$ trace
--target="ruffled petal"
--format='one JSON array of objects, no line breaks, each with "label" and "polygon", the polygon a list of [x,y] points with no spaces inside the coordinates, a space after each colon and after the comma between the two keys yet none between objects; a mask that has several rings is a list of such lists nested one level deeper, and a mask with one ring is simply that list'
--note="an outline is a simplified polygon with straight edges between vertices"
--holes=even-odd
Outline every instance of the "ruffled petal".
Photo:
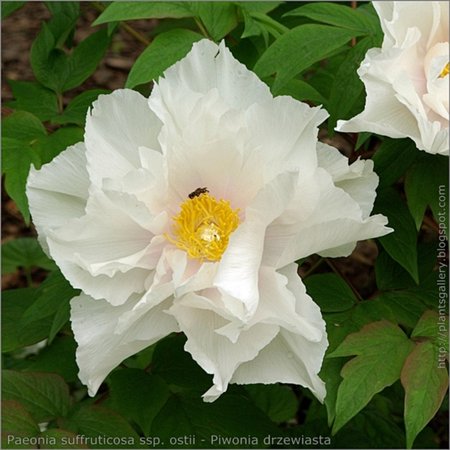
[{"label": "ruffled petal", "polygon": [[[282,270],[275,276],[271,274],[272,282],[277,282],[273,286],[278,292],[277,298],[280,303],[287,302],[292,312],[292,317],[291,321],[297,321],[297,327],[288,326],[282,328],[276,338],[260,351],[256,358],[239,366],[233,376],[231,382],[241,384],[263,383],[265,384],[281,382],[299,384],[310,389],[322,403],[326,393],[324,382],[318,376],[328,343],[325,328],[325,323],[322,318],[319,307],[315,304],[307,294],[304,286],[297,274],[297,264],[291,264]],[[260,306],[267,312],[267,303],[274,300],[267,298],[266,306]],[[279,320],[274,308],[274,321]],[[292,298],[295,302],[294,310],[292,311]],[[283,280],[285,276],[288,281],[287,286]],[[309,328],[304,328],[307,323]],[[309,330],[315,330],[312,334]],[[267,295],[271,292],[267,290]]]},{"label": "ruffled petal", "polygon": [[[316,206],[310,214],[305,217],[300,210],[297,218],[294,211],[289,211],[289,216],[282,215],[267,227],[262,264],[277,268],[281,268],[292,262],[315,253],[325,256],[347,256],[355,246],[357,241],[382,236],[392,231],[390,228],[385,227],[387,220],[383,215],[377,215],[364,219],[362,209],[354,199],[343,190],[335,186],[330,175],[320,167],[315,175],[317,183],[318,195]],[[345,254],[338,253],[345,250]],[[300,189],[298,195],[302,195]]]},{"label": "ruffled petal", "polygon": [[[185,345],[185,350],[189,352],[197,363],[208,373],[213,374],[214,386],[203,395],[204,400],[210,402],[215,400],[226,391],[229,382],[236,368],[243,362],[254,359],[260,350],[264,347],[274,338],[278,331],[278,326],[263,324],[258,324],[240,334],[237,342],[233,343],[226,337],[220,335],[216,331],[227,324],[227,321],[215,313],[204,309],[197,309],[184,306],[182,299],[173,305],[169,310],[177,320],[181,329],[186,335],[188,339]],[[188,294],[187,297],[196,296],[196,294]]]},{"label": "ruffled petal", "polygon": [[100,95],[87,116],[85,132],[85,141],[87,152],[88,169],[91,181],[100,187],[102,178],[114,178],[121,177],[131,170],[141,167],[139,152],[139,147],[145,147],[150,149],[159,150],[160,148],[157,138],[161,127],[161,123],[150,109],[146,98],[132,90],[125,89],[115,91],[108,95]]},{"label": "ruffled petal", "polygon": [[39,170],[31,167],[27,182],[26,192],[33,221],[37,229],[41,245],[48,251],[45,239],[48,230],[62,226],[72,219],[80,217],[84,214],[90,182],[86,168],[85,143],[79,143],[68,148]]},{"label": "ruffled petal", "polygon": [[126,358],[144,349],[174,331],[179,330],[173,317],[165,313],[168,303],[163,303],[142,316],[138,324],[124,330],[119,334],[115,332],[119,318],[137,302],[138,298],[131,299],[126,303],[120,306],[112,306],[104,300],[95,300],[84,294],[71,300],[71,323],[78,346],[76,353],[77,363],[80,369],[79,374],[80,380],[88,387],[89,395],[94,396],[100,385],[109,373]]},{"label": "ruffled petal", "polygon": [[245,220],[230,237],[229,245],[223,255],[218,267],[214,285],[231,296],[242,300],[249,315],[253,314],[257,306],[259,296],[258,289],[258,273],[264,248],[264,238],[268,225],[283,212],[295,193],[295,185],[299,175],[291,172],[285,172],[266,185],[258,194],[245,211]]}]

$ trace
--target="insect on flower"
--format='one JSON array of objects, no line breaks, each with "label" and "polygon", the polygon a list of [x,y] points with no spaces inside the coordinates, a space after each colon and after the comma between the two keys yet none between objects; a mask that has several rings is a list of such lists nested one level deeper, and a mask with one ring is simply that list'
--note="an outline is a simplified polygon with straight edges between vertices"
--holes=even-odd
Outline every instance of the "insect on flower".
[{"label": "insect on flower", "polygon": [[209,193],[209,191],[206,187],[200,188],[200,187],[195,190],[196,191],[191,192],[188,196],[191,200],[192,199],[201,195],[201,194],[208,193]]}]

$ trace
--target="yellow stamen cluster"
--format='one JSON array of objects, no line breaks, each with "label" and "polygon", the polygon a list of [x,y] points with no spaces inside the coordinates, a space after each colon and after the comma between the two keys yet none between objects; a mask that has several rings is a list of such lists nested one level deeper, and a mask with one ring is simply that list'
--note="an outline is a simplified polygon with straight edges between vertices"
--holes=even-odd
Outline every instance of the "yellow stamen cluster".
[{"label": "yellow stamen cluster", "polygon": [[448,62],[445,66],[441,72],[439,76],[439,78],[443,78],[448,75],[449,75],[450,69],[450,62]]},{"label": "yellow stamen cluster", "polygon": [[181,211],[174,217],[173,236],[166,236],[168,240],[174,244],[179,248],[186,251],[191,258],[195,258],[203,260],[216,261],[220,260],[222,255],[227,247],[230,234],[235,231],[239,224],[238,210],[233,210],[228,201],[222,199],[217,200],[208,193],[202,193],[199,195],[188,199],[181,204]]}]

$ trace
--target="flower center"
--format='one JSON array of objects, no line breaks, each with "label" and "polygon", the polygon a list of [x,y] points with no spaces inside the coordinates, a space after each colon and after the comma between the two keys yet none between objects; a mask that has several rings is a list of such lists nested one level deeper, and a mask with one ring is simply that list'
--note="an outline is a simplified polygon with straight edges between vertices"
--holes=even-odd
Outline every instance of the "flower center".
[{"label": "flower center", "polygon": [[450,62],[447,62],[447,63],[444,67],[439,75],[439,78],[443,78],[448,75],[449,75],[450,69]]},{"label": "flower center", "polygon": [[199,188],[190,195],[188,199],[183,202],[180,207],[181,211],[173,217],[174,224],[173,229],[174,237],[166,235],[167,239],[181,249],[185,250],[191,258],[204,259],[211,261],[218,261],[226,249],[229,241],[230,234],[235,231],[239,224],[238,209],[234,210],[231,207],[229,201],[221,199],[217,200],[209,194],[206,188]]}]

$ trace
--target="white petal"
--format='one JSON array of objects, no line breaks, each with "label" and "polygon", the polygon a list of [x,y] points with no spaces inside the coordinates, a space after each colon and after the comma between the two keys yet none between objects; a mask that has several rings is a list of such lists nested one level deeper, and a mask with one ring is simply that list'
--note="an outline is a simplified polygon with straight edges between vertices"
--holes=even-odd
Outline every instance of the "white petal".
[{"label": "white petal", "polygon": [[[188,55],[165,71],[163,76],[154,87],[149,101],[152,108],[164,123],[167,116],[178,117],[185,107],[192,107],[188,104],[197,97],[194,94],[206,94],[213,89],[216,88],[229,107],[235,109],[244,109],[252,104],[272,97],[268,87],[252,72],[234,58],[223,42],[219,45],[205,39],[194,44]],[[178,122],[182,127],[186,124]],[[184,120],[190,120],[186,115]]]},{"label": "white petal", "polygon": [[37,228],[41,244],[47,251],[47,246],[45,240],[46,230],[60,227],[72,219],[83,216],[88,196],[89,180],[86,168],[85,143],[79,143],[68,148],[39,170],[30,167],[26,191],[29,202],[30,211],[33,218],[33,222]]},{"label": "white petal", "polygon": [[317,107],[312,108],[287,96],[280,96],[263,103],[254,104],[247,112],[245,117],[250,135],[250,141],[264,164],[263,168],[265,180],[269,180],[282,171],[291,170],[299,171],[301,174],[310,172],[316,168],[317,164],[316,149],[318,127],[328,116],[327,112]]},{"label": "white petal", "polygon": [[356,201],[362,210],[362,215],[363,219],[368,218],[372,210],[376,195],[376,188],[378,185],[378,176],[373,170],[373,161],[369,160],[358,160],[349,165],[348,160],[335,148],[319,142],[317,149],[319,166],[325,169],[332,177],[334,184],[338,187],[342,189]]},{"label": "white petal", "polygon": [[258,289],[258,273],[264,248],[264,237],[267,227],[275,218],[279,216],[286,207],[295,192],[295,183],[297,182],[298,174],[287,172],[278,176],[261,190],[245,211],[245,220],[230,237],[229,244],[221,259],[214,282],[214,285],[231,296],[240,299],[244,304],[249,314],[252,315],[256,308],[259,296]]},{"label": "white petal", "polygon": [[[166,242],[163,237],[155,237],[151,231],[142,227],[123,203],[114,203],[114,198],[110,198],[100,191],[92,191],[86,215],[78,219],[74,219],[61,228],[50,232],[47,239],[50,253],[73,286],[82,290],[95,298],[105,298],[113,304],[122,304],[134,292],[143,292],[145,280],[151,273],[151,269],[154,269]],[[129,207],[134,209],[134,215],[144,222],[145,210],[139,209],[139,205],[131,203]]]},{"label": "white petal", "polygon": [[149,346],[170,333],[179,329],[171,316],[163,312],[169,304],[163,304],[159,307],[152,310],[141,318],[139,325],[125,330],[120,334],[114,333],[117,323],[122,314],[130,309],[139,298],[130,299],[126,304],[119,306],[112,306],[104,300],[95,300],[83,294],[71,300],[71,317],[72,327],[78,346],[76,353],[77,363],[80,369],[79,378],[89,388],[89,395],[94,396],[100,385],[109,373],[126,358]]},{"label": "white petal", "polygon": [[[293,211],[290,211],[289,221],[282,215],[267,228],[263,260],[263,264],[277,268],[283,267],[292,262],[315,253],[325,256],[347,256],[349,250],[356,246],[356,241],[382,236],[393,230],[385,227],[387,220],[383,215],[377,215],[364,219],[362,210],[356,201],[342,189],[335,187],[330,175],[319,167],[315,176],[319,183],[318,188],[319,196],[316,201],[316,208],[305,218],[300,210],[296,221]],[[346,254],[337,255],[335,249],[346,249]]]},{"label": "white petal", "polygon": [[112,94],[99,96],[87,116],[86,122],[85,141],[87,149],[88,170],[92,182],[100,186],[102,178],[109,178],[122,177],[129,171],[140,167],[139,147],[146,147],[150,149],[159,150],[159,145],[157,139],[161,125],[159,121],[148,106],[147,99],[137,92],[130,90],[116,90]]},{"label": "white petal", "polygon": [[243,362],[251,360],[257,355],[259,351],[269,343],[278,332],[278,327],[273,325],[261,324],[256,325],[250,329],[241,333],[237,342],[233,343],[226,337],[222,336],[214,331],[226,325],[226,320],[213,312],[207,310],[190,308],[183,306],[183,302],[179,301],[169,310],[177,319],[181,329],[186,335],[188,339],[184,348],[190,353],[195,361],[207,372],[214,375],[213,380],[214,386],[203,395],[204,400],[210,402],[215,400],[226,391],[229,381],[237,367]]}]

